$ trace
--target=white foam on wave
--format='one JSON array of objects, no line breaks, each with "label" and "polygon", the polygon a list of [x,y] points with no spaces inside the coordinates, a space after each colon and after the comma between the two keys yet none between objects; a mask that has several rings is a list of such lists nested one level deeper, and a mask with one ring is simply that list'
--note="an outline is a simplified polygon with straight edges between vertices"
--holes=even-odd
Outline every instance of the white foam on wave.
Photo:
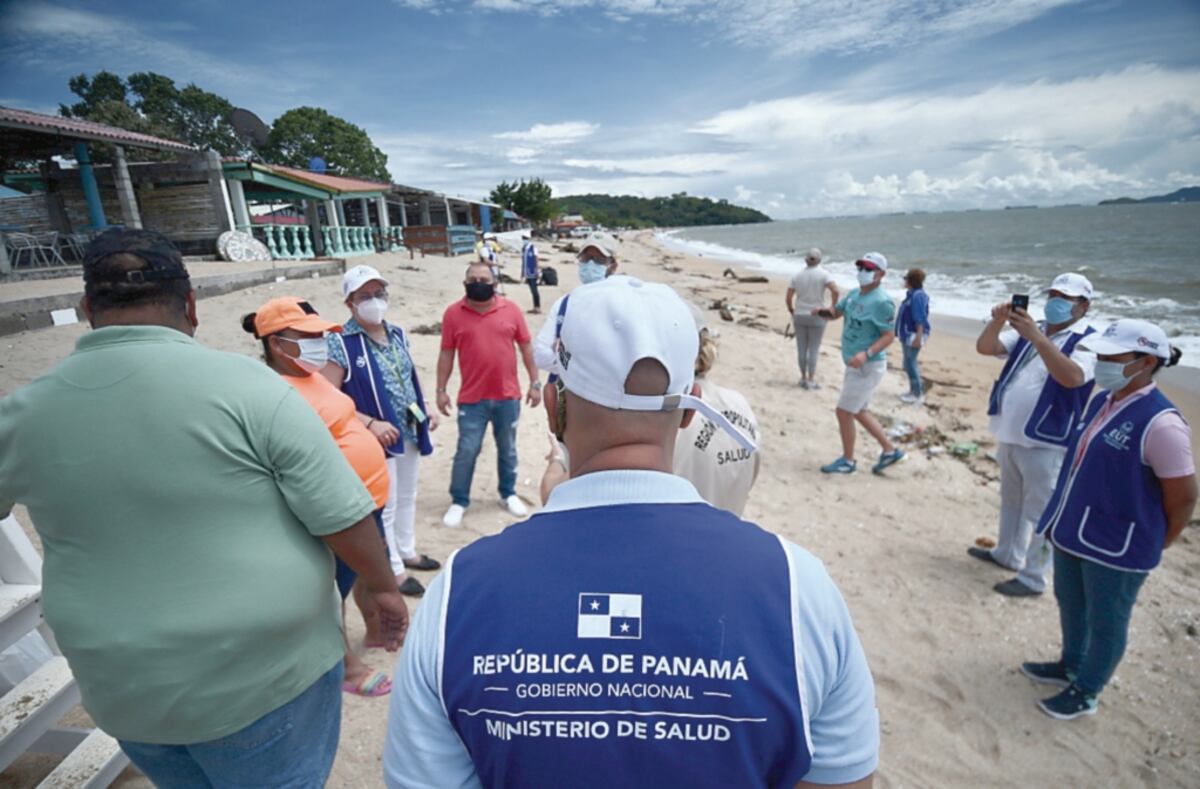
[{"label": "white foam on wave", "polygon": [[[1030,294],[1034,316],[1041,317],[1041,291],[1047,284],[1028,275],[1017,272],[985,273],[953,276],[928,271],[925,285],[934,314],[986,321],[994,305],[1009,300],[1014,292]],[[1154,321],[1167,333],[1171,343],[1183,351],[1181,366],[1200,368],[1200,340],[1189,322],[1179,314],[1186,306],[1170,298],[1146,299],[1097,291],[1087,318],[1098,329],[1121,317],[1139,317]],[[795,257],[758,253],[700,240],[681,238],[678,230],[658,232],[657,237],[664,246],[683,252],[757,269],[785,280],[805,266],[799,250]],[[854,260],[827,260],[823,261],[843,293],[857,286]],[[885,281],[885,289],[898,303],[904,296],[900,273],[896,272],[895,281],[890,275]]]}]

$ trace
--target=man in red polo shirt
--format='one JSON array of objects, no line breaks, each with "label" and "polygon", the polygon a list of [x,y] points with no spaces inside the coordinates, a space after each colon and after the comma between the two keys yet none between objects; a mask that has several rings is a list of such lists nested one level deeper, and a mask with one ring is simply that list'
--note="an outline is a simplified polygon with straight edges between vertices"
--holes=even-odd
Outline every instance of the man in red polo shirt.
[{"label": "man in red polo shirt", "polygon": [[513,345],[517,346],[530,379],[526,402],[534,408],[540,403],[541,394],[532,352],[531,338],[520,307],[496,294],[493,273],[488,265],[478,261],[468,266],[464,283],[466,297],[446,307],[442,322],[441,348],[437,371],[437,405],[442,414],[450,417],[450,399],[447,387],[458,353],[461,383],[457,399],[458,442],[452,470],[450,489],[452,504],[444,515],[443,524],[448,527],[458,527],[470,502],[470,488],[476,462],[489,421],[497,446],[500,503],[514,517],[525,517],[527,509],[516,493],[517,463],[516,435],[521,399]]}]

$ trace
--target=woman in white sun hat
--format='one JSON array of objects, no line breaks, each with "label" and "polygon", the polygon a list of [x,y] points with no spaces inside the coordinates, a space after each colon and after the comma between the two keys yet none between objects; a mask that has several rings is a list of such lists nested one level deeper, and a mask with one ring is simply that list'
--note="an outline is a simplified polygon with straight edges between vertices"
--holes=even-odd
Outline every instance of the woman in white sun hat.
[{"label": "woman in white sun hat", "polygon": [[1095,380],[1102,392],[1091,401],[1069,445],[1053,495],[1037,527],[1054,546],[1054,591],[1060,614],[1063,650],[1057,662],[1021,664],[1021,672],[1031,679],[1064,688],[1059,694],[1038,703],[1049,716],[1065,720],[1096,712],[1098,695],[1112,676],[1124,653],[1130,614],[1143,581],[1187,524],[1198,499],[1189,428],[1173,404],[1158,390],[1152,378],[1162,368],[1176,364],[1181,355],[1158,326],[1145,321],[1121,319],[1080,343],[1096,355]]},{"label": "woman in white sun hat", "polygon": [[433,453],[429,433],[437,428],[437,416],[427,409],[404,331],[384,319],[388,309],[388,281],[373,267],[362,265],[349,269],[343,276],[343,295],[352,315],[342,326],[342,333],[332,333],[327,336],[329,363],[321,373],[354,400],[361,420],[385,449],[391,482],[382,520],[393,568],[401,593],[419,597],[425,592],[422,583],[406,573],[410,569],[426,571],[440,569],[440,562],[416,551],[414,523],[419,457]]}]

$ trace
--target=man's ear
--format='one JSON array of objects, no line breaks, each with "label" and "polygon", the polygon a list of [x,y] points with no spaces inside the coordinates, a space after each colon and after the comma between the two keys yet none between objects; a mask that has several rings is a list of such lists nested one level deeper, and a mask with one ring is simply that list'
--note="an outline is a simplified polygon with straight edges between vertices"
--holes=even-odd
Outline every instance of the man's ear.
[{"label": "man's ear", "polygon": [[92,311],[89,300],[86,295],[80,298],[79,309],[91,327],[94,328]]},{"label": "man's ear", "polygon": [[[687,409],[683,411],[683,417],[680,425],[680,429],[687,428],[690,424],[696,413],[694,409]],[[694,382],[689,393],[694,397],[700,398],[701,394],[700,387]]]},{"label": "man's ear", "polygon": [[196,306],[195,294],[194,290],[189,290],[185,298],[186,311],[187,319],[193,330],[193,335],[196,328],[198,328],[198,320]]}]

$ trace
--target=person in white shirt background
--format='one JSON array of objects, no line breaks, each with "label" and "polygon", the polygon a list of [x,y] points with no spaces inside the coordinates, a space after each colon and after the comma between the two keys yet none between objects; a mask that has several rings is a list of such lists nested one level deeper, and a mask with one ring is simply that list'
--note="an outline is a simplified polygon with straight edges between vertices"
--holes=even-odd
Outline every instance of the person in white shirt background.
[{"label": "person in white shirt background", "polygon": [[792,318],[801,377],[800,387],[806,389],[820,389],[815,376],[820,347],[827,321],[824,317],[813,314],[813,310],[825,307],[824,296],[827,291],[832,295],[828,307],[836,306],[840,297],[839,290],[831,274],[821,266],[822,254],[818,248],[811,248],[805,256],[806,267],[795,274],[790,282],[785,299],[789,314]]}]

